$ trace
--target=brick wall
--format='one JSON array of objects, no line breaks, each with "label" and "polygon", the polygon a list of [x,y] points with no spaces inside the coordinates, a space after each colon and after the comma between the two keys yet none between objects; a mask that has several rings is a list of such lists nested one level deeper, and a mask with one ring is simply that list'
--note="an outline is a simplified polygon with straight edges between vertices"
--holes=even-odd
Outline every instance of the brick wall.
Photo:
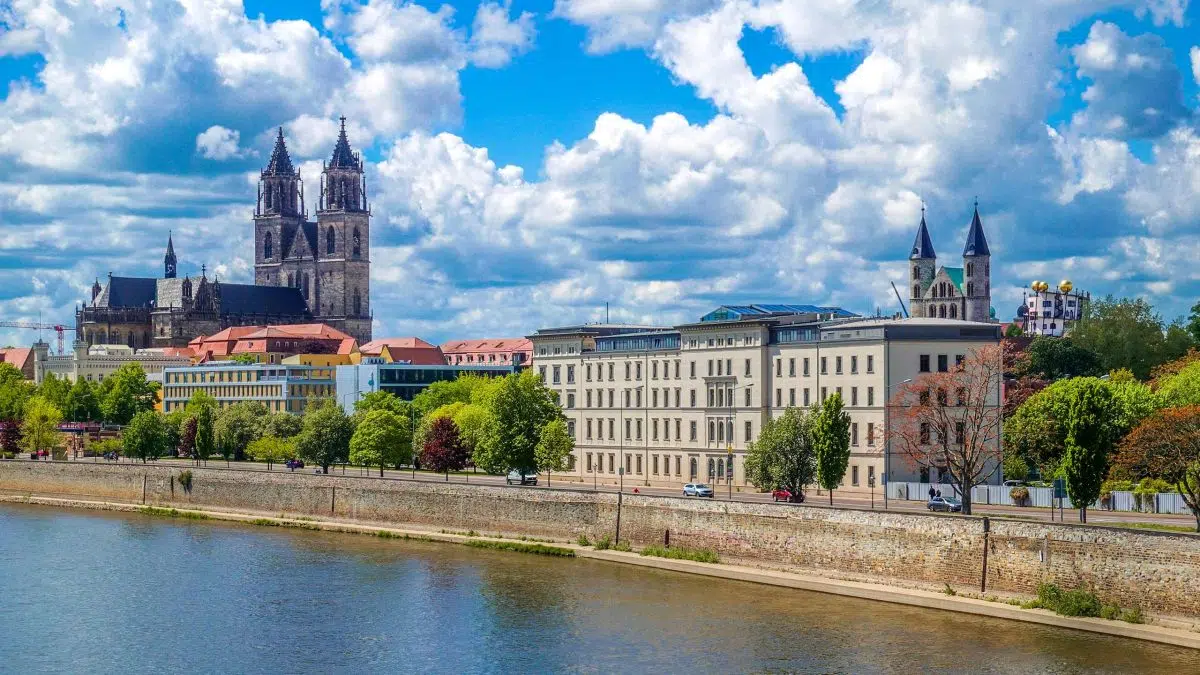
[{"label": "brick wall", "polygon": [[[0,461],[0,492],[79,496],[141,503],[144,486],[146,504],[313,516],[385,524],[413,524],[442,528],[572,539],[585,532],[591,539],[614,534],[618,495],[580,490],[551,490],[290,473],[193,468],[193,489],[187,494],[173,477],[186,467]],[[669,529],[672,544],[715,549],[728,559],[764,566],[833,576],[939,588],[945,583],[977,588],[982,574],[984,538],[982,518],[873,512],[861,510],[624,495],[621,503],[621,538],[636,544],[661,543]],[[988,590],[1033,593],[1042,581],[1093,588],[1104,600],[1160,613],[1198,617],[1200,610],[1200,536],[1006,520],[989,521]]]}]

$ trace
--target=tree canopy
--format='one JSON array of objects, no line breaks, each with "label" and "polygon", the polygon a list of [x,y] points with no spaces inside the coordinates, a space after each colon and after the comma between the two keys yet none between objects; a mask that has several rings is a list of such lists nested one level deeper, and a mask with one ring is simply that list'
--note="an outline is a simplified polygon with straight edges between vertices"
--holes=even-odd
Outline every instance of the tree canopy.
[{"label": "tree canopy", "polygon": [[399,415],[386,407],[379,407],[365,413],[360,419],[352,435],[349,446],[349,461],[360,466],[378,466],[382,477],[385,465],[393,466],[410,463],[412,458],[411,438],[408,419]]},{"label": "tree canopy", "polygon": [[485,406],[491,413],[493,420],[475,448],[475,464],[486,471],[496,473],[516,469],[536,471],[538,467],[535,449],[540,439],[541,432],[552,419],[560,418],[562,414],[555,399],[533,370],[498,378],[483,388],[486,393],[479,397],[478,403]]},{"label": "tree canopy", "polygon": [[1196,520],[1197,532],[1200,532],[1200,404],[1160,410],[1145,420],[1123,439],[1115,461],[1137,478],[1154,477],[1168,481],[1178,490]]},{"label": "tree canopy", "polygon": [[100,404],[94,388],[90,382],[80,376],[71,386],[65,398],[63,410],[64,418],[71,421],[91,422],[101,420]]},{"label": "tree canopy", "polygon": [[1109,371],[1127,368],[1140,380],[1148,379],[1156,366],[1184,355],[1193,343],[1187,331],[1180,325],[1165,326],[1163,320],[1144,299],[1115,299],[1111,296],[1101,300],[1094,300],[1086,304],[1083,316],[1071,333],[1071,339],[1075,344],[1096,354],[1104,371]]},{"label": "tree canopy", "polygon": [[574,448],[574,440],[570,435],[565,420],[560,417],[553,418],[543,427],[535,450],[536,466],[541,472],[563,471],[567,465],[567,459],[571,454]]},{"label": "tree canopy", "polygon": [[450,417],[439,417],[432,424],[422,447],[421,456],[421,463],[423,467],[436,472],[458,471],[465,467],[469,458],[463,445],[457,428],[453,421]]},{"label": "tree canopy", "polygon": [[101,412],[104,420],[112,424],[127,425],[138,412],[153,410],[159,385],[148,380],[140,362],[127,362],[121,366],[101,383],[99,396]]},{"label": "tree canopy", "polygon": [[820,486],[829,491],[830,504],[832,504],[833,492],[845,477],[850,455],[850,418],[844,411],[840,393],[829,397],[817,408],[813,422],[813,435],[816,461],[817,481]]},{"label": "tree canopy", "polygon": [[1086,507],[1100,497],[1101,484],[1108,469],[1111,451],[1117,436],[1113,430],[1111,412],[1114,408],[1112,391],[1101,382],[1091,378],[1083,378],[1081,385],[1074,390],[1070,399],[1064,425],[1066,429],[1066,447],[1063,459],[1068,496],[1080,511],[1081,520],[1086,522]]},{"label": "tree canopy", "polygon": [[292,441],[271,435],[266,435],[252,441],[247,448],[247,453],[256,460],[266,462],[270,471],[274,464],[289,459],[294,451]]},{"label": "tree canopy", "polygon": [[270,413],[263,403],[256,401],[240,401],[218,411],[214,428],[217,444],[221,454],[227,458],[231,456],[238,460],[242,459],[249,444],[263,435],[265,423]]},{"label": "tree canopy", "polygon": [[1100,357],[1094,352],[1078,344],[1069,337],[1054,337],[1040,336],[1033,339],[1025,351],[1024,372],[1018,373],[1019,376],[1029,376],[1046,380],[1056,380],[1067,377],[1092,376],[1102,375],[1105,371],[1101,364]]},{"label": "tree canopy", "polygon": [[123,431],[122,438],[124,454],[131,457],[141,459],[144,463],[148,460],[162,456],[164,450],[165,438],[164,422],[159,414],[152,410],[144,410],[135,414]]},{"label": "tree canopy", "polygon": [[353,432],[353,427],[350,420],[336,403],[329,398],[311,402],[304,413],[301,432],[296,438],[296,450],[305,461],[318,465],[327,474],[329,465],[348,460],[349,445]]},{"label": "tree canopy", "polygon": [[25,402],[35,393],[35,389],[31,383],[25,381],[22,372],[10,363],[0,363],[0,420],[17,422],[22,419]]},{"label": "tree canopy", "polygon": [[61,440],[61,435],[57,428],[62,419],[62,413],[56,406],[43,396],[37,395],[29,398],[24,407],[21,428],[21,441],[23,448],[30,452],[38,452],[44,450],[52,450],[59,447]]},{"label": "tree canopy", "polygon": [[795,494],[802,494],[806,486],[813,483],[817,470],[813,433],[813,415],[795,407],[786,410],[782,416],[769,420],[764,426],[758,438],[750,444],[745,461],[746,476],[753,484],[764,490],[786,489]]}]

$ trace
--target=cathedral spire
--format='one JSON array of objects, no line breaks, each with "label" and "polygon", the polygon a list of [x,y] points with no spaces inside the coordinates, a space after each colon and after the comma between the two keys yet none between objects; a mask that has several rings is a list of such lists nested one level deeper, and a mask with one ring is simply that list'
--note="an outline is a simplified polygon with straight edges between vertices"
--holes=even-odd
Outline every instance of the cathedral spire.
[{"label": "cathedral spire", "polygon": [[910,255],[910,260],[925,259],[935,259],[936,255],[934,249],[931,238],[928,231],[925,216],[925,209],[922,205],[922,216],[917,234]]},{"label": "cathedral spire", "polygon": [[284,139],[282,127],[279,127],[275,145],[269,163],[263,173],[266,175],[295,175],[295,171],[289,156]]},{"label": "cathedral spire", "polygon": [[978,200],[976,200],[973,218],[967,236],[963,254],[964,257],[981,256],[990,256],[990,252],[978,211]]},{"label": "cathedral spire", "polygon": [[340,119],[340,129],[339,134],[331,160],[327,168],[336,169],[346,169],[361,170],[359,158],[355,155],[351,149],[347,138],[345,124],[346,119],[343,115]]},{"label": "cathedral spire", "polygon": [[173,238],[169,231],[168,243],[164,260],[164,278],[171,279],[176,278],[177,266],[177,260],[173,245]]}]

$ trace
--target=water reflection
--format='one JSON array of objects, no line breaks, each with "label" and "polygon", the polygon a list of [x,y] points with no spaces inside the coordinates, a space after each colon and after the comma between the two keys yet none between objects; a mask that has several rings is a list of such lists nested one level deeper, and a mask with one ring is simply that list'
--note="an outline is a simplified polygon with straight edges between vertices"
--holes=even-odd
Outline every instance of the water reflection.
[{"label": "water reflection", "polygon": [[986,673],[1097,672],[1200,672],[1200,655],[1184,650],[1057,629],[608,564],[349,535],[0,505],[0,671],[9,672],[479,672],[982,672]]}]

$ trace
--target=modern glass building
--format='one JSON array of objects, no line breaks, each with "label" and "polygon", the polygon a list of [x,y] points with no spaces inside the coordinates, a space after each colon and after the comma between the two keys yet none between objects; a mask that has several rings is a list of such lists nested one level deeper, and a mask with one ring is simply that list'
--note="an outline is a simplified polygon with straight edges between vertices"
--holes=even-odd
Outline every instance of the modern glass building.
[{"label": "modern glass building", "polygon": [[334,367],[273,364],[250,364],[231,361],[216,361],[200,365],[163,369],[163,411],[169,413],[185,407],[188,400],[196,392],[203,391],[213,396],[221,408],[243,401],[257,401],[263,403],[272,412],[303,413],[309,399],[328,398],[334,394]]},{"label": "modern glass building", "polygon": [[399,362],[390,363],[378,362],[367,362],[366,358],[362,364],[336,367],[336,394],[338,402],[348,414],[353,412],[355,403],[365,395],[375,391],[388,391],[401,399],[411,401],[416,395],[435,382],[455,380],[461,374],[469,373],[490,377],[503,376],[519,371],[519,366],[422,365]]}]

